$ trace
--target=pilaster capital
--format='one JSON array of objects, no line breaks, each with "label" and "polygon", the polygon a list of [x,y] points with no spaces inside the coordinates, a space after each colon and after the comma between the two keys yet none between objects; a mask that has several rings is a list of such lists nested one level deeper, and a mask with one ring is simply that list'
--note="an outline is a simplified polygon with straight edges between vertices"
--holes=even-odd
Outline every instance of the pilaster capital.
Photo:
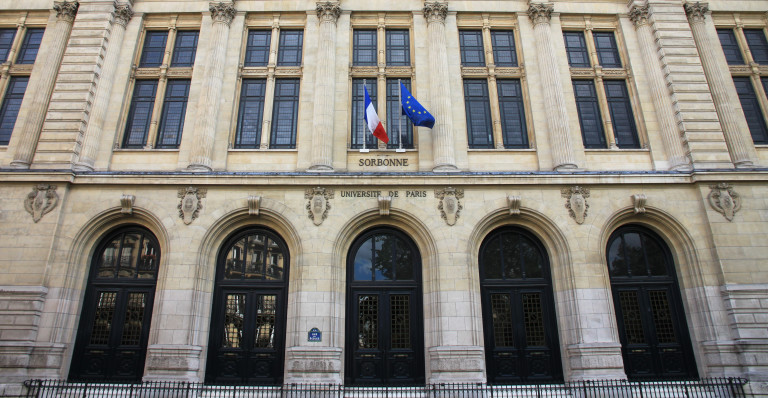
[{"label": "pilaster capital", "polygon": [[79,5],[78,1],[67,2],[69,1],[64,1],[58,2],[58,1],[54,3],[53,9],[56,11],[58,20],[62,20],[68,22],[73,22]]},{"label": "pilaster capital", "polygon": [[693,3],[685,3],[684,7],[689,20],[692,23],[703,23],[705,19],[707,12],[709,12],[708,3],[697,2]]},{"label": "pilaster capital", "polygon": [[550,21],[552,12],[554,11],[554,7],[552,3],[529,3],[528,13],[529,17],[535,25],[542,24],[548,24]]},{"label": "pilaster capital", "polygon": [[209,3],[209,10],[214,23],[223,23],[229,25],[234,17],[236,10],[234,6],[234,0],[229,2],[213,2]]},{"label": "pilaster capital", "polygon": [[448,7],[448,1],[435,1],[429,2],[429,1],[424,3],[423,12],[428,22],[428,23],[437,22],[444,24],[447,15]]},{"label": "pilaster capital", "polygon": [[133,16],[133,12],[132,8],[130,4],[120,4],[116,6],[114,13],[114,22],[122,26],[126,27],[128,23]]},{"label": "pilaster capital", "polygon": [[330,22],[335,23],[340,15],[341,14],[340,1],[318,1],[316,7],[317,16],[321,23],[324,22]]},{"label": "pilaster capital", "polygon": [[640,27],[649,23],[649,8],[648,4],[640,5],[634,4],[630,9],[629,13],[629,17],[632,21],[636,27]]}]

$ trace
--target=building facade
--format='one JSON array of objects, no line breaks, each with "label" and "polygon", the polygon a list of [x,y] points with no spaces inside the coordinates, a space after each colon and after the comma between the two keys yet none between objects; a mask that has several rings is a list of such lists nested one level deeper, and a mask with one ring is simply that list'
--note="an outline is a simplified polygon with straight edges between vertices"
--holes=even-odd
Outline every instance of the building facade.
[{"label": "building facade", "polygon": [[[23,380],[35,378],[112,381],[177,380],[224,384],[324,383],[406,385],[447,382],[532,383],[596,379],[665,380],[723,376],[748,378],[753,392],[768,391],[768,21],[768,2],[761,0],[689,2],[678,0],[437,1],[395,0],[290,1],[0,0],[0,383],[2,394],[19,394]],[[401,114],[401,96],[405,106],[434,115],[433,127],[415,126]],[[381,141],[368,132],[368,97],[389,137]]]}]

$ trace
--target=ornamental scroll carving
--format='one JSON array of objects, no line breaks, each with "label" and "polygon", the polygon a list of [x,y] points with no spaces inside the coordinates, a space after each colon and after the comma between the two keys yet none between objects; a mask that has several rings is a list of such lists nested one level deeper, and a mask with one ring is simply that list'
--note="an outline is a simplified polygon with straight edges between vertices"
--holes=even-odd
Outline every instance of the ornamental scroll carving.
[{"label": "ornamental scroll carving", "polygon": [[684,6],[686,13],[688,16],[689,21],[695,23],[700,22],[704,22],[706,14],[709,10],[708,3],[694,2],[696,3],[685,3]]},{"label": "ornamental scroll carving", "polygon": [[713,209],[722,214],[729,222],[733,220],[735,214],[741,207],[741,199],[739,194],[735,192],[732,186],[727,183],[721,183],[709,186],[711,190],[708,196],[709,202]]},{"label": "ornamental scroll carving", "polygon": [[648,24],[649,20],[649,7],[646,3],[645,5],[633,5],[629,12],[629,17],[636,27]]},{"label": "ornamental scroll carving", "polygon": [[340,2],[338,1],[323,1],[317,2],[316,9],[318,19],[322,22],[336,22],[341,13]]},{"label": "ornamental scroll carving", "polygon": [[120,198],[121,210],[121,214],[129,215],[133,214],[133,208],[135,201],[135,195],[122,194]]},{"label": "ornamental scroll carving", "polygon": [[438,206],[442,219],[444,219],[449,226],[454,226],[458,218],[463,207],[460,201],[464,196],[464,190],[451,187],[440,190],[435,190],[435,197],[439,199]]},{"label": "ornamental scroll carving", "polygon": [[33,217],[33,220],[36,224],[42,217],[42,216],[52,211],[58,203],[59,197],[56,192],[57,186],[44,184],[35,185],[30,193],[29,193],[24,201],[25,210]]},{"label": "ornamental scroll carving", "polygon": [[378,196],[379,215],[383,216],[387,216],[390,215],[390,210],[391,206],[392,198],[391,196]]},{"label": "ornamental scroll carving", "polygon": [[180,188],[178,191],[178,198],[180,198],[180,202],[178,206],[179,214],[185,224],[189,225],[198,217],[199,211],[203,208],[201,199],[206,197],[207,189],[191,187],[185,188]]},{"label": "ornamental scroll carving", "polygon": [[635,214],[646,214],[646,208],[645,208],[647,200],[647,196],[644,194],[635,194],[631,196],[633,204]]},{"label": "ornamental scroll carving", "polygon": [[432,2],[425,2],[423,9],[424,16],[426,17],[428,23],[435,22],[444,23],[447,15],[448,7],[448,2],[443,2],[436,1]]},{"label": "ornamental scroll carving", "polygon": [[116,6],[114,13],[114,22],[124,27],[126,27],[129,22],[133,16],[133,12],[131,6],[128,4],[121,4]]},{"label": "ornamental scroll carving", "polygon": [[229,26],[235,15],[236,11],[234,6],[234,2],[210,2],[209,5],[209,11],[211,12],[211,16],[214,22],[221,22]]},{"label": "ornamental scroll carving", "polygon": [[508,196],[507,197],[507,203],[510,216],[513,216],[520,215],[521,197],[519,196],[514,195],[510,195]]},{"label": "ornamental scroll carving", "polygon": [[58,20],[69,22],[73,22],[76,15],[79,3],[75,1],[71,2],[63,1],[65,2],[54,2],[53,9],[56,11]]},{"label": "ornamental scroll carving", "polygon": [[569,214],[579,225],[584,222],[589,206],[586,199],[590,197],[590,192],[589,188],[574,186],[575,187],[563,188],[561,191],[561,196],[567,199],[565,206],[569,210]]},{"label": "ornamental scroll carving", "polygon": [[327,217],[328,211],[332,208],[329,200],[334,197],[334,191],[331,189],[318,187],[314,188],[308,189],[305,192],[305,199],[308,199],[306,207],[308,211],[308,217],[313,221],[314,225],[319,226]]},{"label": "ornamental scroll carving", "polygon": [[552,12],[554,11],[554,6],[550,3],[530,3],[527,11],[530,18],[534,25],[541,24],[548,24],[550,21]]},{"label": "ornamental scroll carving", "polygon": [[248,207],[248,211],[249,215],[254,216],[259,216],[260,212],[261,203],[262,197],[255,195],[249,195],[247,199]]}]

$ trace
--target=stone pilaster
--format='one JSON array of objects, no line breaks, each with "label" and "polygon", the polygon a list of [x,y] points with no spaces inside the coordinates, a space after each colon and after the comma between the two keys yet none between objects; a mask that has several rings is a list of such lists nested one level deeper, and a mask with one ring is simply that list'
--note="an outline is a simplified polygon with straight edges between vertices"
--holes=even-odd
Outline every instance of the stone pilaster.
[{"label": "stone pilaster", "polygon": [[101,134],[103,129],[109,103],[109,98],[113,85],[115,73],[119,60],[126,27],[133,15],[131,4],[116,5],[114,12],[114,19],[110,36],[110,48],[106,56],[101,72],[93,104],[91,110],[88,125],[83,140],[82,149],[79,156],[79,161],[74,164],[73,169],[81,171],[89,171],[93,169]]},{"label": "stone pilaster", "polygon": [[32,162],[58,72],[79,4],[75,1],[71,2],[54,2],[53,9],[56,13],[56,22],[50,31],[46,31],[45,35],[51,37],[46,48],[41,48],[27,88],[20,112],[24,117],[19,120],[12,134],[12,140],[16,140],[15,150],[11,164],[11,168],[28,169]]},{"label": "stone pilaster", "polygon": [[210,48],[209,56],[205,61],[201,90],[196,109],[196,119],[193,132],[193,145],[191,154],[190,163],[187,169],[193,171],[212,171],[212,161],[211,156],[214,144],[218,106],[223,81],[224,69],[230,24],[236,12],[233,1],[227,2],[210,3],[209,8],[213,22],[209,44]]},{"label": "stone pilaster", "polygon": [[433,171],[456,171],[452,116],[453,111],[451,107],[449,86],[446,82],[451,81],[448,72],[448,60],[445,35],[445,21],[448,9],[448,2],[434,2],[425,2],[423,12],[428,24],[428,32],[429,70],[430,104],[436,122],[432,130],[433,136]]},{"label": "stone pilaster", "polygon": [[533,24],[537,49],[537,56],[539,64],[547,114],[547,121],[549,129],[549,137],[552,150],[553,169],[559,171],[575,169],[579,166],[575,162],[568,124],[568,119],[562,87],[563,87],[558,70],[558,64],[553,42],[550,22],[553,5],[546,3],[531,3],[528,10],[528,14]]},{"label": "stone pilaster", "polygon": [[339,1],[324,1],[317,3],[316,9],[319,22],[317,57],[313,114],[314,129],[312,131],[312,159],[309,171],[333,171],[332,161],[333,132],[335,80],[335,65],[336,23],[341,12]]},{"label": "stone pilaster", "polygon": [[741,106],[740,101],[731,81],[730,72],[719,42],[708,33],[715,28],[709,29],[707,25],[712,25],[711,18],[707,20],[706,15],[709,11],[707,3],[686,3],[685,8],[704,71],[728,147],[731,159],[736,167],[753,167],[757,157],[746,120],[738,110]]}]

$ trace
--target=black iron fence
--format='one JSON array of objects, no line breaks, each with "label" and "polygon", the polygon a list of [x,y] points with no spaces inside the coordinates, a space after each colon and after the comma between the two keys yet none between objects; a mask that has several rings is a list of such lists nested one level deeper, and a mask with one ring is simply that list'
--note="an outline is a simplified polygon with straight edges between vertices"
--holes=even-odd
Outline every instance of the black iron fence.
[{"label": "black iron fence", "polygon": [[738,398],[745,397],[744,386],[748,381],[740,378],[711,378],[692,381],[636,381],[614,380],[576,381],[559,384],[507,385],[489,385],[480,383],[430,384],[424,386],[406,387],[385,386],[375,387],[344,386],[333,384],[288,384],[280,386],[225,386],[183,382],[145,382],[133,384],[81,383],[56,380],[29,380],[25,382],[26,398],[465,398],[605,398]]}]

